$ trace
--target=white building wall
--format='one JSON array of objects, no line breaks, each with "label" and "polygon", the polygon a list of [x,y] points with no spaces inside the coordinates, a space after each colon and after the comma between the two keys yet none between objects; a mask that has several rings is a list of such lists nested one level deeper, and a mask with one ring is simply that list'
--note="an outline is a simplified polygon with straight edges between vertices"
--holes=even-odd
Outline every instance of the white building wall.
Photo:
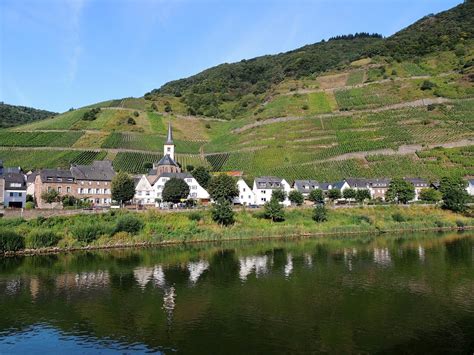
[{"label": "white building wall", "polygon": [[466,188],[467,191],[470,196],[474,196],[474,181],[468,181],[468,186]]},{"label": "white building wall", "polygon": [[145,175],[142,175],[135,189],[134,202],[143,205],[151,205],[155,204],[156,196],[156,192],[151,185]]},{"label": "white building wall", "polygon": [[[188,199],[201,200],[206,200],[210,198],[209,193],[197,182],[195,178],[191,177],[192,178],[185,178],[184,180],[188,185],[190,189],[189,196],[188,194]],[[153,189],[157,198],[162,200],[162,192],[164,188],[165,183],[171,178],[167,177],[160,177],[153,186]]]},{"label": "white building wall", "polygon": [[234,203],[244,205],[250,205],[255,204],[255,196],[253,191],[248,185],[241,177],[237,182],[237,186],[239,191],[239,195],[233,200]]},{"label": "white building wall", "polygon": [[[258,205],[262,205],[271,200],[271,197],[274,189],[261,189],[257,188],[257,184],[254,180],[253,189],[253,190],[255,198],[255,204]],[[285,191],[287,196],[284,202],[283,201],[283,205],[288,206],[292,205],[288,198],[288,195],[291,190],[290,186],[287,181],[283,179],[281,182],[281,189]]]}]

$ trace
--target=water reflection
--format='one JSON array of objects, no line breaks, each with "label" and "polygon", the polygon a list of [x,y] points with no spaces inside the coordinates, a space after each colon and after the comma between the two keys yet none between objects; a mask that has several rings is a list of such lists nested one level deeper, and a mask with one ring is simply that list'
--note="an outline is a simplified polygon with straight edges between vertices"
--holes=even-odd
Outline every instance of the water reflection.
[{"label": "water reflection", "polygon": [[[108,345],[117,343],[124,352],[176,349],[184,353],[221,353],[224,347],[240,354],[252,348],[256,353],[345,352],[390,352],[395,349],[401,352],[441,352],[451,350],[453,345],[461,352],[474,348],[474,258],[474,236],[466,234],[424,235],[403,238],[334,238],[293,242],[237,243],[139,250],[130,250],[7,259],[0,260],[0,351],[29,352],[21,347],[43,338],[40,347],[54,351],[53,344],[59,344],[53,337],[67,335],[69,349],[78,352],[85,351],[77,337],[93,342],[106,341]],[[35,336],[44,331],[44,338]]]}]

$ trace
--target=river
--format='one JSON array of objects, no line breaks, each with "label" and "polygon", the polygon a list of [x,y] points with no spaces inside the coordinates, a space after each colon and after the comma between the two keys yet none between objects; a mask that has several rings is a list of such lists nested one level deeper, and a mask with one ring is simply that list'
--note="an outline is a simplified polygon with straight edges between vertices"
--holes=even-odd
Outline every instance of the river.
[{"label": "river", "polygon": [[0,353],[142,353],[146,352],[215,354],[330,353],[474,353],[474,233],[426,234],[353,237],[332,237],[312,239],[200,244],[135,250],[129,249],[8,258],[0,259]]}]

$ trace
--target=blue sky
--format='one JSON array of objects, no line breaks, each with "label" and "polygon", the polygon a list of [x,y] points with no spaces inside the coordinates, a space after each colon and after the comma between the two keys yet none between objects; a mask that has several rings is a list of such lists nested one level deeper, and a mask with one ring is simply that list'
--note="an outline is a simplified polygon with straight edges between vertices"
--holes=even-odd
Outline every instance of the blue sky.
[{"label": "blue sky", "polygon": [[109,99],[133,96],[137,97],[169,81],[191,75],[209,67],[225,62],[232,62],[261,55],[283,52],[336,35],[358,32],[378,32],[387,37],[425,15],[445,10],[459,4],[459,0],[229,0],[0,0],[0,101],[61,112],[71,107],[78,107]]}]

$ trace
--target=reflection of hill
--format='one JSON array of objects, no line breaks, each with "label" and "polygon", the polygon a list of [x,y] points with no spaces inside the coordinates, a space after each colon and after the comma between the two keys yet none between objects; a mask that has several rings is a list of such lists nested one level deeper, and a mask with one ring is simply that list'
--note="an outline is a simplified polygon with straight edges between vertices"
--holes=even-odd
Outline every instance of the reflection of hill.
[{"label": "reflection of hill", "polygon": [[469,324],[474,324],[474,301],[472,297],[474,281],[473,238],[466,236],[425,236],[404,241],[395,238],[359,239],[334,239],[221,245],[207,250],[202,246],[164,249],[66,255],[17,259],[0,264],[0,329],[23,328],[43,322],[70,334],[82,334],[129,343],[143,343],[152,348],[171,347],[188,353],[205,348],[210,353],[219,353],[223,343],[240,353],[253,348],[257,353],[317,351],[342,352],[350,351],[381,352],[422,337],[425,343],[435,347],[441,340],[431,336],[445,330],[444,341],[456,340],[462,346],[468,344]]}]

